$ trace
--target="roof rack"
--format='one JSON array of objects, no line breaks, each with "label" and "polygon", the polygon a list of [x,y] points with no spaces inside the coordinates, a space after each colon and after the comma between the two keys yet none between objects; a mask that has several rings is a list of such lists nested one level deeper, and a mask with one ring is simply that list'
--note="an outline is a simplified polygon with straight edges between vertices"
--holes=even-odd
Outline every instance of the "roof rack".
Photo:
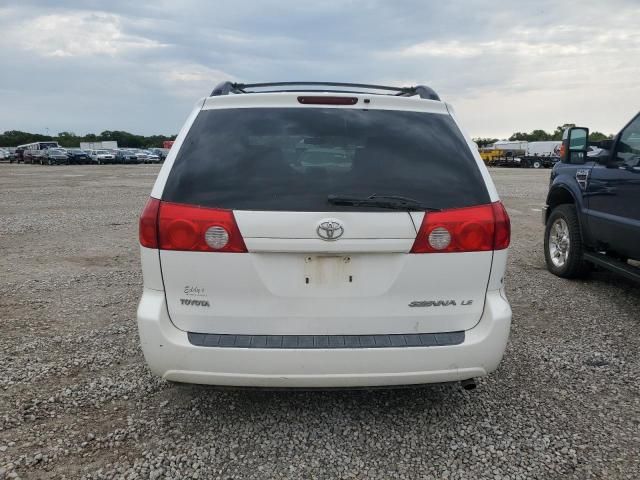
[{"label": "roof rack", "polygon": [[[350,83],[330,82],[278,82],[246,84],[226,81],[218,84],[211,93],[211,96],[220,96],[232,94],[261,93],[284,92],[309,92],[358,93],[407,97],[418,96],[423,99],[440,101],[440,97],[432,88],[422,85],[407,87],[401,87],[378,85]],[[350,90],[320,89],[312,90],[286,89],[252,90],[273,87],[294,87],[297,86],[313,86],[342,87],[359,90]],[[392,92],[394,93],[381,93],[378,91]],[[375,90],[373,91],[363,91],[365,90]]]}]

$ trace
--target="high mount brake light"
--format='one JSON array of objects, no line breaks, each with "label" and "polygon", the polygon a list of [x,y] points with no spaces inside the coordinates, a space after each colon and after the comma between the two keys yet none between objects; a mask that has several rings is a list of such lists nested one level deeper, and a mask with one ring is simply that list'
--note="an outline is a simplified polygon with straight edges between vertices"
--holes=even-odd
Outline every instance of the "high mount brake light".
[{"label": "high mount brake light", "polygon": [[410,253],[440,253],[486,251],[506,249],[510,242],[510,223],[508,215],[501,202],[497,202],[490,204],[464,208],[425,213],[422,223]]},{"label": "high mount brake light", "polygon": [[350,97],[328,96],[298,96],[297,98],[299,103],[303,104],[318,105],[355,105],[358,101],[358,97]]},{"label": "high mount brake light", "polygon": [[140,219],[140,242],[142,246],[149,248],[158,248],[162,250],[197,251],[242,253],[247,251],[245,244],[236,222],[232,211],[164,202],[151,198],[145,207]]}]

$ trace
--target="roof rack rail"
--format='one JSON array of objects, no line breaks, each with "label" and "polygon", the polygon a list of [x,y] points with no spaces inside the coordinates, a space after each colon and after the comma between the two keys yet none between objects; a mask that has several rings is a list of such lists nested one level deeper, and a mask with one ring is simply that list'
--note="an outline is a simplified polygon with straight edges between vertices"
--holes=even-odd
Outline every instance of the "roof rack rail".
[{"label": "roof rack rail", "polygon": [[[390,95],[406,97],[418,96],[423,99],[427,99],[440,101],[438,94],[430,87],[422,85],[407,87],[400,87],[380,85],[350,83],[332,82],[312,82],[308,81],[294,82],[277,82],[246,84],[227,81],[220,83],[215,87],[210,96],[220,96],[232,94],[255,93],[290,92],[311,91],[355,93],[364,93],[382,95]],[[284,89],[273,89],[260,91],[248,90],[250,89],[270,87],[291,87],[294,86],[316,86],[339,87],[395,92],[386,94],[377,92],[370,92],[358,90],[306,90]]]},{"label": "roof rack rail", "polygon": [[210,96],[217,96],[228,95],[231,93],[247,93],[242,91],[242,89],[237,88],[237,84],[233,83],[229,81],[225,81],[216,85]]}]

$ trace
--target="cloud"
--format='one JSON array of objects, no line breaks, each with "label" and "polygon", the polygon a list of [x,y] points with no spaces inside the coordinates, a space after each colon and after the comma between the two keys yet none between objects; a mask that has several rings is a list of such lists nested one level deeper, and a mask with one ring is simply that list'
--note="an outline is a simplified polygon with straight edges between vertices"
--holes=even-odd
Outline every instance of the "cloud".
[{"label": "cloud", "polygon": [[237,80],[231,74],[197,64],[175,62],[177,63],[161,63],[153,65],[153,70],[161,80],[168,92],[172,92],[176,95],[190,99],[198,98],[204,96],[209,93],[217,83],[227,80],[233,81]]},{"label": "cloud", "polygon": [[124,21],[120,16],[101,12],[70,12],[63,14],[49,14],[37,16],[28,21],[10,26],[3,31],[4,41],[29,53],[33,53],[48,57],[56,57],[95,56],[106,55],[114,57],[138,50],[156,49],[168,46],[154,40],[125,33],[123,27]]},{"label": "cloud", "polygon": [[208,94],[219,81],[232,78],[240,81],[289,80],[334,80],[402,84],[428,84],[453,103],[467,130],[474,135],[503,137],[515,131],[537,128],[552,129],[565,122],[583,123],[595,129],[614,132],[640,107],[640,92],[637,88],[640,66],[635,60],[640,53],[640,32],[631,19],[640,17],[640,6],[636,0],[611,0],[606,9],[597,1],[568,1],[540,0],[533,2],[458,0],[447,2],[360,0],[328,0],[305,5],[293,0],[271,0],[242,2],[86,0],[23,0],[18,6],[0,8],[2,83],[0,87],[0,129],[99,131],[107,129],[125,129],[142,133],[176,133],[196,98]]}]

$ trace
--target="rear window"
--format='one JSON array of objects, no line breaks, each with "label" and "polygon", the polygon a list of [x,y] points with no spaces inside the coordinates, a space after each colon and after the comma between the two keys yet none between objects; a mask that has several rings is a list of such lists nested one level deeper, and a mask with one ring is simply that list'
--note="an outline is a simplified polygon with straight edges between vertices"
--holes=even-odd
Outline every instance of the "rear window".
[{"label": "rear window", "polygon": [[[329,195],[344,195],[362,197],[373,195],[399,195],[412,198],[435,208],[454,208],[489,203],[489,197],[480,172],[463,137],[449,115],[418,112],[324,108],[254,108],[242,109],[207,110],[200,112],[181,147],[164,188],[163,200],[173,202],[240,210],[321,211],[354,210],[353,206],[335,206],[326,201]],[[379,210],[373,206],[357,210]]]}]

